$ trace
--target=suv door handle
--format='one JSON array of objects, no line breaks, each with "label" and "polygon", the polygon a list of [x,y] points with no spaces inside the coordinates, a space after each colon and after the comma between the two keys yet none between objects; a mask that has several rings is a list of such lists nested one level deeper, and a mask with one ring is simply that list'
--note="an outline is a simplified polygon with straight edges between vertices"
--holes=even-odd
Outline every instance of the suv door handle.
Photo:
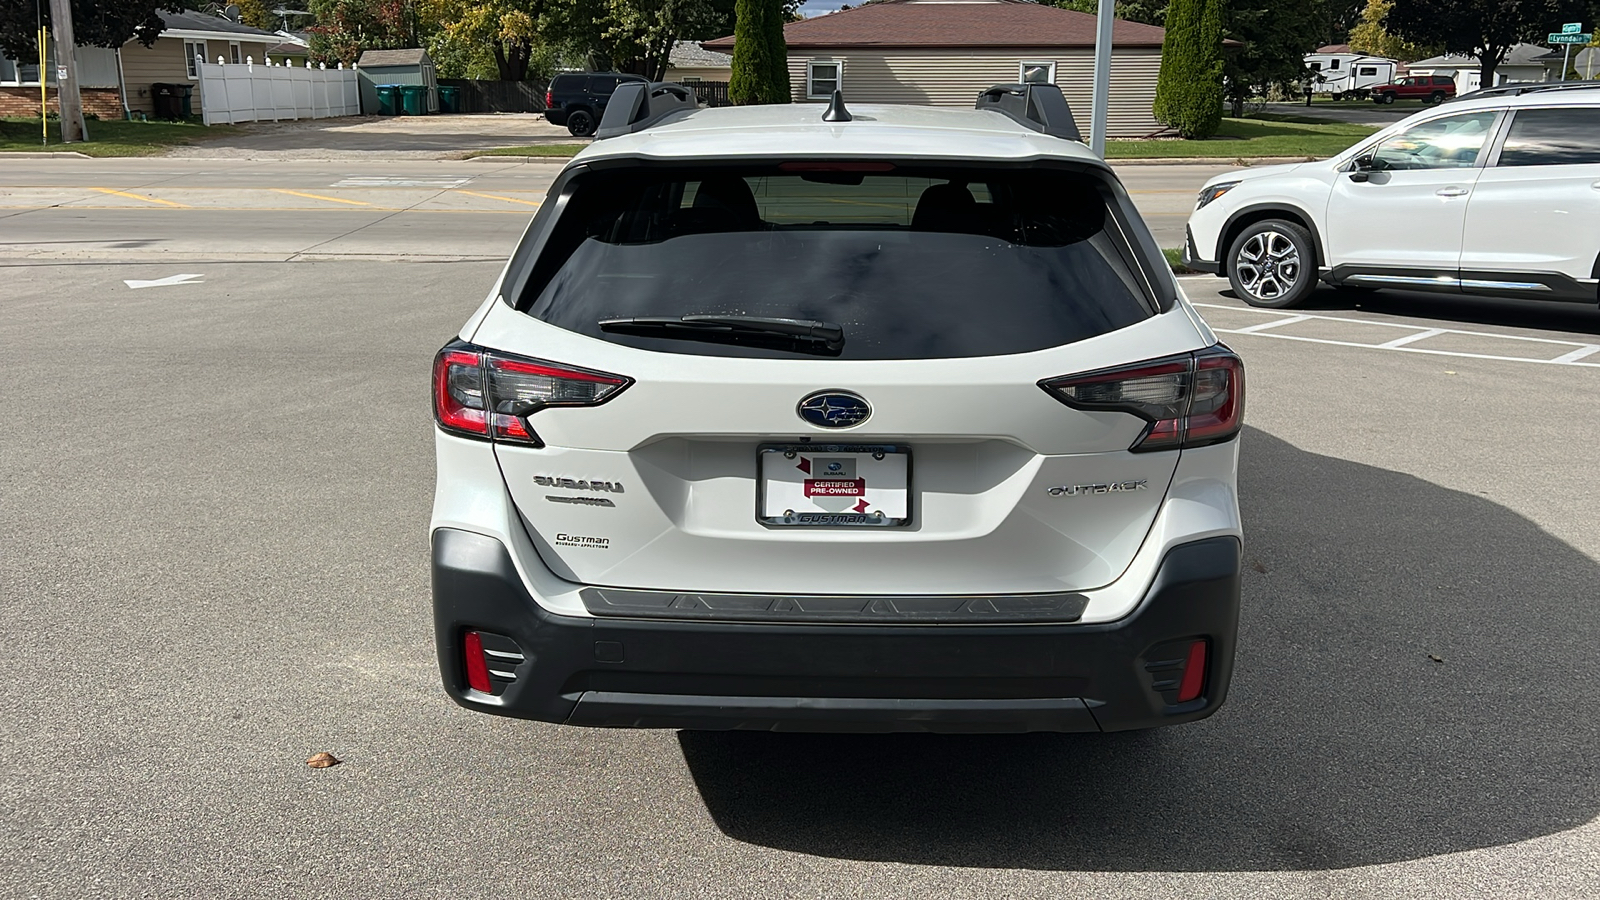
[{"label": "suv door handle", "polygon": [[1449,198],[1463,196],[1469,193],[1469,189],[1465,188],[1452,186],[1441,189],[1435,192],[1437,196]]}]

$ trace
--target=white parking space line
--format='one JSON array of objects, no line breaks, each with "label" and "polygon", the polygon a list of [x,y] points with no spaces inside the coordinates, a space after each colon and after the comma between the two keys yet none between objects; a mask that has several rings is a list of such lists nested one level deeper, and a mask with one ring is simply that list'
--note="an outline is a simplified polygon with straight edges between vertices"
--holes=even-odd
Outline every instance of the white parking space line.
[{"label": "white parking space line", "polygon": [[1276,319],[1232,331],[1229,333],[1246,334],[1252,334],[1274,328],[1308,320],[1311,316],[1303,315],[1292,315],[1285,318]]},{"label": "white parking space line", "polygon": [[1376,345],[1378,349],[1391,349],[1404,346],[1411,343],[1444,334],[1448,330],[1435,328],[1425,330],[1409,335],[1403,336],[1382,344]]},{"label": "white parking space line", "polygon": [[[1600,361],[1584,361],[1600,352],[1600,346],[1583,342],[1454,329],[1435,328],[1346,317],[1288,313],[1218,304],[1194,303],[1194,307],[1260,314],[1273,317],[1269,321],[1236,329],[1212,328],[1218,334],[1243,335],[1327,345],[1439,356],[1525,363],[1600,368]],[[1453,336],[1573,348],[1558,356],[1546,359],[1431,348],[1417,345],[1425,341],[1444,336]],[[1346,323],[1363,326],[1380,326],[1410,330],[1414,332],[1380,344],[1283,333],[1283,328],[1307,321]]]}]

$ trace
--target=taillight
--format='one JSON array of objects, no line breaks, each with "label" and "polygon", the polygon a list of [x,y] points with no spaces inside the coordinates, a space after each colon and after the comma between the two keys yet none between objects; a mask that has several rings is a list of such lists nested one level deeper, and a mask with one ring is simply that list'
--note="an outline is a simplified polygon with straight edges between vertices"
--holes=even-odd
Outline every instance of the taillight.
[{"label": "taillight", "polygon": [[545,98],[546,108],[548,109],[553,107],[553,91],[547,91]]},{"label": "taillight", "polygon": [[541,409],[549,407],[600,405],[632,383],[631,379],[544,361],[510,356],[483,350],[461,342],[452,342],[437,354],[434,366],[434,405],[436,421],[446,432],[538,447],[544,446],[526,420]]},{"label": "taillight", "polygon": [[1241,429],[1244,398],[1244,377],[1241,359],[1222,344],[1194,353],[1044,381],[1039,386],[1068,406],[1089,411],[1123,411],[1140,417],[1151,423],[1129,449],[1136,452],[1199,447],[1232,439]]}]

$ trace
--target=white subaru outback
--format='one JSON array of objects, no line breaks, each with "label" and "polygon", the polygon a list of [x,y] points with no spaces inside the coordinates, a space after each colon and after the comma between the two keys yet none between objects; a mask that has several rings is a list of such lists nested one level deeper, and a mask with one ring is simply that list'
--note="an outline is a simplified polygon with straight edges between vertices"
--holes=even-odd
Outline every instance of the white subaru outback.
[{"label": "white subaru outback", "polygon": [[699,109],[679,85],[620,88],[593,144],[566,166],[484,304],[436,357],[433,382],[438,474],[431,529],[436,640],[445,690],[468,709],[575,725],[847,731],[1086,731],[1143,728],[1201,719],[1223,703],[1232,670],[1240,588],[1236,460],[1244,391],[1242,365],[1190,307],[1113,172],[1083,146],[1057,89],[1003,85],[982,94],[975,110],[832,104]]}]

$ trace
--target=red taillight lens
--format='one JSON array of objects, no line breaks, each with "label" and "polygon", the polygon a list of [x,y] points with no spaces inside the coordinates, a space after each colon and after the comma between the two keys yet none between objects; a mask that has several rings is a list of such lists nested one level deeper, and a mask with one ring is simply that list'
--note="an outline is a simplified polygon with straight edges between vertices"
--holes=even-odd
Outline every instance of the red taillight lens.
[{"label": "red taillight lens", "polygon": [[493,689],[479,633],[474,631],[467,631],[463,640],[463,653],[469,686],[474,690],[484,693],[492,693]]},{"label": "red taillight lens", "polygon": [[1128,412],[1150,421],[1150,425],[1129,449],[1140,452],[1198,446],[1225,441],[1238,433],[1242,424],[1243,394],[1243,372],[1241,360],[1221,344],[1197,353],[1045,381],[1040,386],[1067,405],[1083,410]]},{"label": "red taillight lens", "polygon": [[545,98],[546,108],[548,109],[553,107],[553,91],[547,91]]},{"label": "red taillight lens", "polygon": [[442,349],[435,360],[434,387],[436,421],[446,430],[460,434],[542,447],[542,443],[527,423],[528,416],[549,406],[591,406],[601,404],[632,383],[628,378],[536,360],[510,357],[459,344]]},{"label": "red taillight lens", "polygon": [[1207,660],[1208,642],[1204,640],[1197,640],[1190,646],[1178,692],[1176,702],[1183,703],[1197,699],[1201,695],[1204,685]]}]

